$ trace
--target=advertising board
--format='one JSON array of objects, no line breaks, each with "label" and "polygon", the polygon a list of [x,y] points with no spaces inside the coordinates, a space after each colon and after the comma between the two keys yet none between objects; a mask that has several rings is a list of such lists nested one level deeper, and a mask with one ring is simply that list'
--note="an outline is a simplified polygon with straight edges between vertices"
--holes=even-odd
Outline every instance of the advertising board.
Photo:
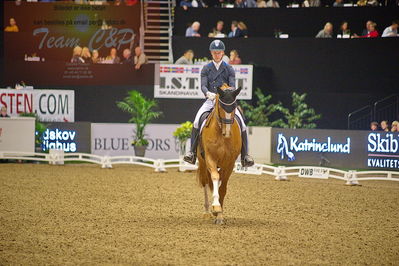
[{"label": "advertising board", "polygon": [[354,169],[393,169],[399,170],[399,132],[369,131],[333,130],[309,129],[284,129],[272,128],[272,152],[271,157],[273,163],[292,165],[303,165],[326,166],[347,168]]},{"label": "advertising board", "polygon": [[73,90],[27,90],[23,89],[19,90],[11,89],[0,89],[0,107],[5,106],[7,109],[7,114],[12,117],[16,117],[21,113],[37,113],[41,121],[46,122],[74,122],[75,94]]},{"label": "advertising board", "polygon": [[[123,155],[128,156],[134,156],[134,148],[131,144],[134,136],[135,124],[111,123],[93,123],[91,126],[91,152],[96,155],[121,156]],[[179,156],[179,151],[178,144],[173,136],[173,133],[179,125],[175,124],[151,124],[146,127],[145,133],[149,142],[145,155],[147,157],[155,159],[177,159]]]},{"label": "advertising board", "polygon": [[[160,79],[155,81],[154,92],[154,98],[196,99],[203,99],[204,95],[201,90],[200,75],[203,65],[186,65],[162,64],[159,67],[159,73],[156,74],[155,79]],[[236,75],[236,88],[241,87],[242,89],[237,99],[251,100],[252,96],[253,68],[252,65],[232,65]]]}]

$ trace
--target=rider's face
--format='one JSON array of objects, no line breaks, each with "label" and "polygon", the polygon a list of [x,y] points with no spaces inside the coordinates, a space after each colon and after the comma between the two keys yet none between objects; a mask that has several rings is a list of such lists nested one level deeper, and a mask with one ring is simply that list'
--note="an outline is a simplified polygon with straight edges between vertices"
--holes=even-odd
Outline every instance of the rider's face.
[{"label": "rider's face", "polygon": [[211,53],[213,60],[217,63],[218,63],[222,60],[224,53],[224,51],[211,51]]}]

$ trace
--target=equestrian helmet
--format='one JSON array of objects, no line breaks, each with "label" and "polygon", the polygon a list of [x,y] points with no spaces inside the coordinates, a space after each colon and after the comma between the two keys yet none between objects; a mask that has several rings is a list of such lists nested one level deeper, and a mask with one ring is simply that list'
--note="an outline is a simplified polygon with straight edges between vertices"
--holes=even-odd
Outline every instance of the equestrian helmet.
[{"label": "equestrian helmet", "polygon": [[209,47],[209,50],[212,51],[223,51],[225,50],[225,46],[223,42],[220,40],[216,40],[212,41]]}]

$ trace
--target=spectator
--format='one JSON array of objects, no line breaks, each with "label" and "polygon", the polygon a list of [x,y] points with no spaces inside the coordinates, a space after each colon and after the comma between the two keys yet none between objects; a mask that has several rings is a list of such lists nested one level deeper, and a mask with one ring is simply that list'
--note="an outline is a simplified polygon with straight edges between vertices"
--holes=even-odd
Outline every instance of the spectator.
[{"label": "spectator", "polygon": [[374,22],[370,20],[366,22],[366,28],[362,31],[362,35],[367,35],[370,31],[371,24]]},{"label": "spectator", "polygon": [[373,131],[377,131],[378,129],[378,122],[373,121],[373,122],[370,123],[370,129]]},{"label": "spectator", "polygon": [[84,63],[84,61],[81,56],[82,54],[82,48],[80,46],[76,46],[73,50],[73,55],[71,59],[71,63]]},{"label": "spectator", "polygon": [[360,0],[357,2],[357,6],[366,6],[367,4],[367,0]]},{"label": "spectator", "polygon": [[208,35],[208,37],[219,38],[223,38],[227,36],[223,33],[224,22],[222,21],[218,21],[215,28],[212,29],[212,33],[211,31]]},{"label": "spectator", "polygon": [[367,22],[368,32],[366,35],[359,36],[356,34],[355,33],[353,37],[352,35],[352,38],[377,38],[379,35],[378,31],[376,29],[376,23],[372,22],[371,23]]},{"label": "spectator", "polygon": [[10,117],[7,113],[7,108],[4,106],[2,106],[0,110],[0,117],[6,118],[4,117]]},{"label": "spectator", "polygon": [[324,29],[320,30],[318,34],[317,33],[316,38],[332,38],[333,31],[333,27],[332,23],[328,22],[327,22],[324,27]]},{"label": "spectator", "polygon": [[243,8],[245,7],[244,2],[243,0],[235,0],[234,3],[234,8]]},{"label": "spectator", "polygon": [[135,69],[137,70],[141,68],[141,65],[149,63],[148,62],[148,60],[146,56],[139,46],[138,45],[135,49],[135,54],[134,59]]},{"label": "spectator", "polygon": [[394,20],[396,21],[393,21],[391,26],[387,27],[383,32],[382,37],[398,37],[398,30],[399,22],[398,20]]},{"label": "spectator", "polygon": [[230,59],[226,54],[223,54],[222,61],[226,63],[227,65],[229,63]]},{"label": "spectator", "polygon": [[185,10],[186,10],[191,7],[192,7],[192,5],[191,0],[181,0],[180,2],[180,6]]},{"label": "spectator", "polygon": [[257,0],[257,7],[260,8],[266,8],[267,6],[266,5],[266,1],[264,0]]},{"label": "spectator", "polygon": [[344,21],[343,21],[340,26],[340,28],[337,34],[339,34],[343,36],[345,35],[349,35],[351,34],[350,30],[348,26],[348,22]]},{"label": "spectator", "polygon": [[174,63],[177,64],[186,64],[190,65],[194,63],[193,62],[194,52],[192,50],[188,50]]},{"label": "spectator", "polygon": [[391,127],[391,132],[399,132],[399,122],[397,121],[393,121]]},{"label": "spectator", "polygon": [[124,48],[123,55],[123,59],[121,63],[124,64],[130,65],[132,66],[134,65],[133,58],[131,54],[131,50],[127,48],[125,50]]},{"label": "spectator", "polygon": [[86,63],[90,63],[91,61],[91,55],[90,51],[88,47],[83,47],[81,56],[84,62]]},{"label": "spectator", "polygon": [[379,4],[378,0],[368,0],[367,2],[367,6],[378,6]]},{"label": "spectator", "polygon": [[98,50],[93,50],[92,53],[91,62],[94,64],[96,64],[100,62],[99,54]]},{"label": "spectator", "polygon": [[237,51],[238,50],[233,50],[230,52],[230,56],[228,64],[229,63],[231,65],[236,65],[241,64],[241,60]]},{"label": "spectator", "polygon": [[234,7],[237,8],[252,8],[257,7],[257,5],[256,0],[235,0],[234,3]]},{"label": "spectator", "polygon": [[117,49],[113,47],[112,49],[111,47],[110,54],[106,57],[106,61],[107,61],[112,64],[118,64],[120,63],[120,59],[117,55]]},{"label": "spectator", "polygon": [[279,3],[275,0],[268,0],[266,3],[266,7],[269,8],[280,8]]},{"label": "spectator", "polygon": [[246,7],[251,8],[255,8],[257,7],[257,3],[256,0],[245,0],[245,3]]},{"label": "spectator", "polygon": [[187,28],[185,37],[201,37],[201,36],[198,32],[200,28],[200,23],[198,21],[194,21],[196,22],[193,22],[191,26]]},{"label": "spectator", "polygon": [[4,31],[7,32],[19,32],[19,29],[16,23],[16,20],[14,18],[10,18],[9,23],[10,25],[5,28]]},{"label": "spectator", "polygon": [[302,7],[320,7],[321,3],[320,5],[320,0],[305,0],[302,5]]},{"label": "spectator", "polygon": [[344,6],[343,1],[344,0],[335,0],[334,4],[333,2],[333,7],[343,7]]},{"label": "spectator", "polygon": [[239,36],[237,37],[241,37],[248,38],[248,30],[246,24],[244,22],[240,21],[237,25],[239,30],[240,30],[239,32]]},{"label": "spectator", "polygon": [[238,22],[236,21],[232,21],[231,27],[231,31],[228,35],[228,37],[232,38],[236,37],[240,37],[240,29],[238,27]]},{"label": "spectator", "polygon": [[388,132],[389,130],[388,125],[388,121],[384,120],[382,122],[381,120],[380,126],[382,131]]}]

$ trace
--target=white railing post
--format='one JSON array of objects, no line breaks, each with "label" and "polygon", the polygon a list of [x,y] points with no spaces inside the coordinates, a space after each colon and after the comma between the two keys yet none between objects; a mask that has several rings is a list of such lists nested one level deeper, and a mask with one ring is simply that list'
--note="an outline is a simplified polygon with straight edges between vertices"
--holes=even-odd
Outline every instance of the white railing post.
[{"label": "white railing post", "polygon": [[103,156],[101,160],[102,168],[112,168],[112,163],[111,165],[110,158],[107,156]]},{"label": "white railing post", "polygon": [[346,185],[352,185],[350,186],[360,185],[357,179],[357,175],[356,171],[353,170],[349,170],[348,174],[347,175],[347,180]]},{"label": "white railing post", "polygon": [[166,172],[164,160],[160,159],[157,159],[154,163],[155,168],[155,172]]},{"label": "white railing post", "polygon": [[285,171],[285,167],[283,166],[278,166],[278,168],[275,168],[274,173],[275,171],[276,178],[275,176],[275,180],[282,181],[287,181],[288,179]]},{"label": "white railing post", "polygon": [[390,179],[392,179],[392,173],[390,172],[387,173],[387,178]]}]

